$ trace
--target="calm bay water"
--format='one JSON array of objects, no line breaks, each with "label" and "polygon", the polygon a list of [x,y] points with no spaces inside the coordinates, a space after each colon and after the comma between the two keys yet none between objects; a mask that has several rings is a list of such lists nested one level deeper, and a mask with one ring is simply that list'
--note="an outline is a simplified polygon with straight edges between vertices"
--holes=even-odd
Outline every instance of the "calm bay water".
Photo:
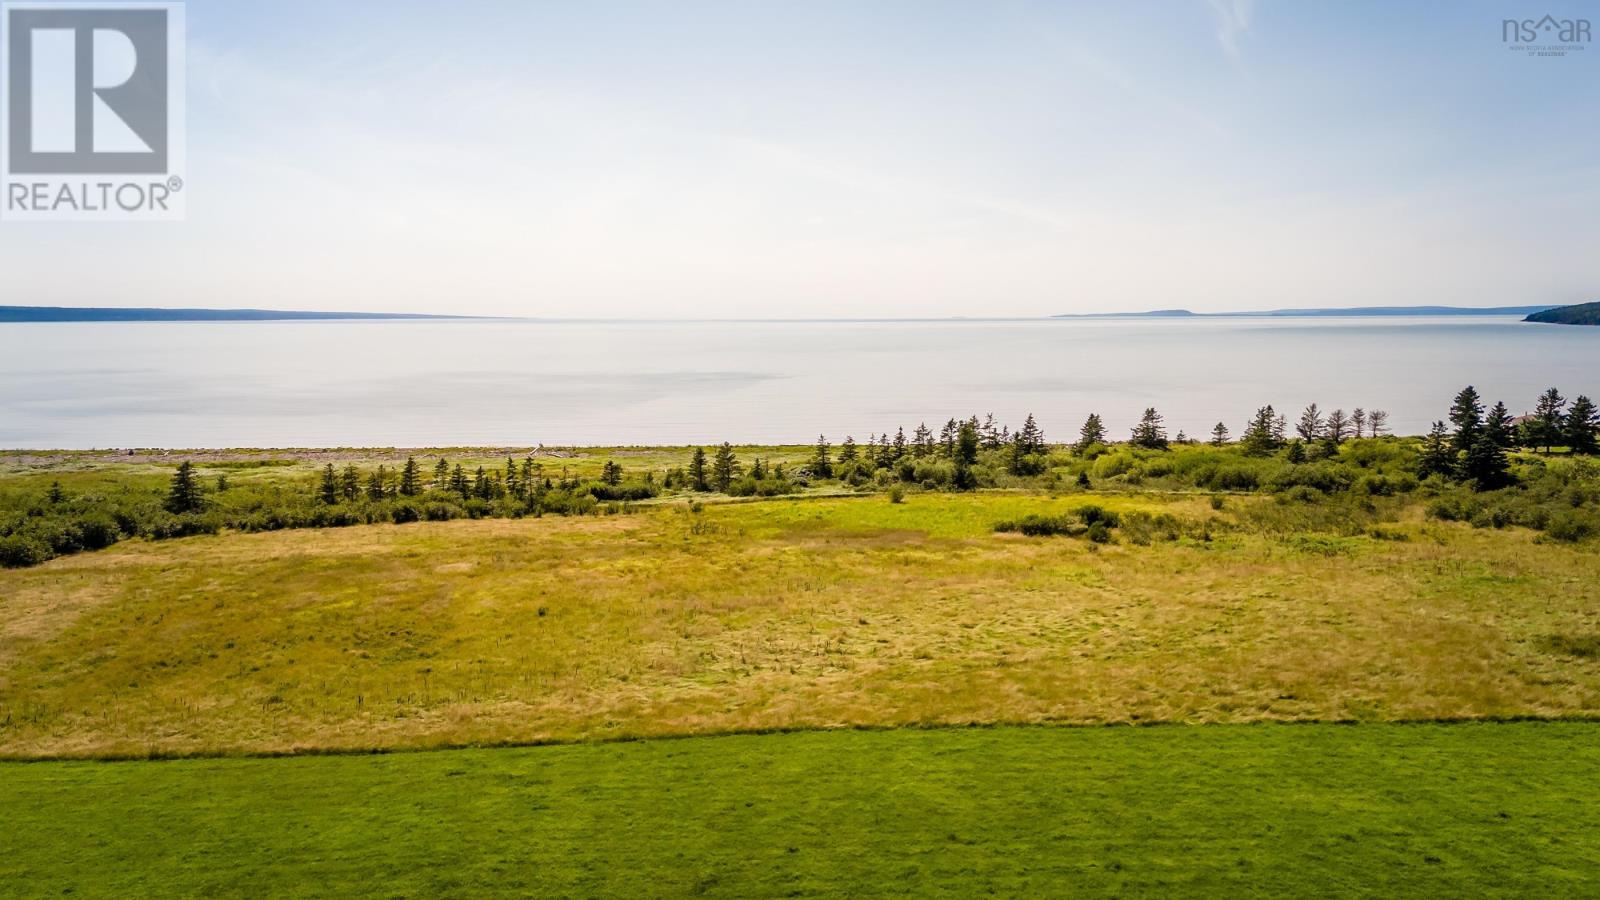
[{"label": "calm bay water", "polygon": [[1032,411],[1052,439],[1067,439],[1090,411],[1100,412],[1118,436],[1151,404],[1165,413],[1171,431],[1204,436],[1219,419],[1238,432],[1254,408],[1269,402],[1292,415],[1306,404],[1387,409],[1396,432],[1417,434],[1446,412],[1451,395],[1468,382],[1520,414],[1546,386],[1600,397],[1600,328],[1533,325],[1502,317],[1403,318],[813,322],[676,322],[396,321],[224,323],[93,323],[0,325],[0,448],[642,444],[709,442],[806,442],[825,432],[832,440],[988,411],[1013,426]]}]

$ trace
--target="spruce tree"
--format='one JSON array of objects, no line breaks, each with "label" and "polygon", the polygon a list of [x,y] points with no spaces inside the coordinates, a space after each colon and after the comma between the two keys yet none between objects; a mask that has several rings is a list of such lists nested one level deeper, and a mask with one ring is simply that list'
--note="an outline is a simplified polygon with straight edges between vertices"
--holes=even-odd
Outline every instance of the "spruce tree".
[{"label": "spruce tree", "polygon": [[[366,486],[366,494],[368,499],[375,502],[384,500],[387,494],[387,471],[385,466],[381,465],[370,474]],[[482,470],[480,467],[480,475]]]},{"label": "spruce tree", "polygon": [[1489,431],[1485,429],[1480,432],[1462,461],[1463,479],[1472,483],[1478,491],[1496,490],[1510,484],[1509,465],[1505,452]]},{"label": "spruce tree", "polygon": [[175,514],[198,512],[203,506],[204,501],[191,462],[185,460],[179,466],[173,477],[165,505],[167,510]]},{"label": "spruce tree", "polygon": [[1079,440],[1074,445],[1074,450],[1081,454],[1091,446],[1097,444],[1104,444],[1106,440],[1106,431],[1101,416],[1096,413],[1090,413],[1080,431]]},{"label": "spruce tree", "polygon": [[1212,433],[1211,445],[1215,447],[1221,447],[1226,446],[1229,442],[1230,433],[1225,423],[1219,421],[1213,428]]},{"label": "spruce tree", "polygon": [[1297,438],[1288,442],[1285,458],[1289,463],[1297,465],[1307,462],[1307,456],[1304,443]]},{"label": "spruce tree", "polygon": [[1335,447],[1339,446],[1349,435],[1349,420],[1342,409],[1336,409],[1328,414],[1324,429],[1324,434],[1329,444]]},{"label": "spruce tree", "polygon": [[1278,418],[1273,406],[1269,404],[1257,410],[1244,432],[1241,442],[1245,454],[1252,456],[1263,456],[1271,454],[1282,445],[1276,431]]},{"label": "spruce tree", "polygon": [[1574,400],[1566,416],[1564,432],[1564,441],[1573,454],[1593,455],[1600,451],[1600,440],[1597,440],[1597,430],[1600,430],[1600,414],[1597,414],[1596,406],[1587,396],[1581,395]]},{"label": "spruce tree", "polygon": [[503,483],[506,493],[514,497],[519,497],[523,493],[519,471],[516,462],[511,456],[507,457]]},{"label": "spruce tree", "polygon": [[1388,431],[1387,423],[1389,415],[1386,411],[1379,409],[1373,409],[1368,415],[1370,437],[1377,438],[1386,435]]},{"label": "spruce tree", "polygon": [[893,443],[892,456],[892,463],[897,463],[907,454],[907,441],[903,427],[899,427]]},{"label": "spruce tree", "polygon": [[1364,409],[1360,407],[1356,407],[1352,412],[1350,416],[1350,423],[1353,437],[1358,439],[1365,436],[1365,432],[1367,420],[1367,414]]},{"label": "spruce tree", "polygon": [[65,493],[61,487],[59,481],[53,481],[50,486],[47,495],[48,502],[52,505],[58,505],[65,501],[66,497]]},{"label": "spruce tree", "polygon": [[340,491],[344,500],[356,500],[360,494],[360,475],[354,463],[347,465],[342,473],[340,484]]},{"label": "spruce tree", "polygon": [[1023,426],[1015,435],[1014,442],[1021,445],[1024,454],[1035,455],[1044,455],[1047,451],[1045,438],[1033,415],[1029,413],[1026,418]]},{"label": "spruce tree", "polygon": [[1544,448],[1544,452],[1548,455],[1552,448],[1563,441],[1566,433],[1566,416],[1564,412],[1567,402],[1556,388],[1552,387],[1540,396],[1531,420],[1528,424],[1527,438],[1530,446]]},{"label": "spruce tree", "polygon": [[441,456],[434,468],[433,488],[436,490],[445,490],[448,486],[450,469],[447,460]]},{"label": "spruce tree", "polygon": [[338,503],[341,497],[339,480],[333,464],[329,462],[323,469],[317,497],[323,504],[332,505]]},{"label": "spruce tree", "polygon": [[924,422],[919,424],[915,430],[912,445],[914,454],[918,459],[927,457],[933,450],[933,437],[931,431]]},{"label": "spruce tree", "polygon": [[838,462],[842,465],[855,463],[860,459],[857,445],[852,436],[848,435],[841,444],[838,458]]},{"label": "spruce tree", "polygon": [[972,465],[976,462],[980,441],[978,427],[973,420],[959,425],[953,461],[955,470],[954,477],[954,485],[957,489],[966,490],[976,486],[976,480],[971,470]]},{"label": "spruce tree", "polygon": [[950,418],[941,430],[939,441],[944,454],[948,458],[954,457],[957,438],[959,430],[959,425],[956,419]]},{"label": "spruce tree", "polygon": [[421,493],[421,483],[420,468],[414,457],[408,457],[401,474],[399,489],[400,494],[408,497],[415,496]]},{"label": "spruce tree", "polygon": [[468,497],[471,489],[471,485],[461,464],[457,463],[453,468],[450,479],[450,489],[464,500]]},{"label": "spruce tree", "polygon": [[481,466],[477,468],[472,484],[472,494],[479,499],[488,499],[490,495],[489,481],[485,468]]},{"label": "spruce tree", "polygon": [[1435,421],[1423,442],[1423,446],[1418,465],[1418,476],[1424,479],[1433,475],[1451,478],[1455,476],[1455,456],[1450,444],[1448,429],[1443,421]]},{"label": "spruce tree", "polygon": [[706,455],[704,449],[696,447],[688,467],[687,474],[689,485],[693,490],[703,492],[711,489],[708,479]]},{"label": "spruce tree", "polygon": [[1450,411],[1450,421],[1454,428],[1452,439],[1452,449],[1462,461],[1476,443],[1483,430],[1483,420],[1484,408],[1476,389],[1469,385],[1456,396]]},{"label": "spruce tree", "polygon": [[739,473],[739,464],[729,443],[725,442],[717,450],[713,462],[713,481],[718,492],[727,493],[732,483]]},{"label": "spruce tree", "polygon": [[832,477],[832,465],[830,459],[830,446],[825,437],[819,434],[813,457],[808,467],[813,477],[822,478]]},{"label": "spruce tree", "polygon": [[1303,412],[1296,426],[1296,431],[1303,442],[1310,443],[1315,442],[1323,433],[1324,425],[1322,415],[1316,403],[1311,403]]},{"label": "spruce tree", "polygon": [[1501,450],[1506,451],[1513,449],[1516,443],[1516,435],[1508,409],[1503,402],[1497,402],[1493,408],[1487,413],[1485,421],[1485,433]]},{"label": "spruce tree", "polygon": [[1147,408],[1143,414],[1139,424],[1132,429],[1131,444],[1144,449],[1163,450],[1168,449],[1168,441],[1162,417],[1154,408]]},{"label": "spruce tree", "polygon": [[601,477],[602,482],[611,486],[617,486],[622,482],[623,476],[623,470],[620,464],[608,459],[603,465]]}]

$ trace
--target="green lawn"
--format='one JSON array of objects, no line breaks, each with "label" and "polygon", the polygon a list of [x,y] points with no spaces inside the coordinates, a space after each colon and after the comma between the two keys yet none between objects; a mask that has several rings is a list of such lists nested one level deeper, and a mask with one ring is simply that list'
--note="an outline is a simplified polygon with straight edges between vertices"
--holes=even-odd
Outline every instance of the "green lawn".
[{"label": "green lawn", "polygon": [[1456,725],[1284,725],[849,731],[365,756],[0,764],[0,895],[417,896],[524,893],[577,896],[1058,895],[1064,893],[1177,895],[1579,896],[1600,892],[1600,805],[1593,801],[1600,756],[1600,724],[1546,723]]}]

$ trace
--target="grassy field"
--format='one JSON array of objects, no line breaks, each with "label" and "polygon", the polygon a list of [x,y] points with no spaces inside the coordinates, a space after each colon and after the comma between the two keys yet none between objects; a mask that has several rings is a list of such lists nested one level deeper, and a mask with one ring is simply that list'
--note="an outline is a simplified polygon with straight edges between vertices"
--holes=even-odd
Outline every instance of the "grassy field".
[{"label": "grassy field", "polygon": [[[0,575],[0,753],[11,757],[276,752],[300,749],[409,748],[859,725],[1452,719],[1600,716],[1600,563],[1586,548],[1535,541],[1529,532],[1422,522],[1419,510],[1397,507],[1376,537],[1281,533],[1250,522],[1281,510],[1268,498],[1234,498],[1220,511],[1196,495],[1047,496],[920,494],[899,505],[877,496],[662,508],[625,516],[464,521],[139,541]],[[1214,535],[1141,545],[993,534],[998,520],[1067,510],[1089,499],[1116,509],[1164,512]]]},{"label": "grassy field", "polygon": [[0,896],[447,896],[529,894],[564,896],[1056,896],[1064,894],[1186,896],[1593,896],[1600,888],[1600,805],[1593,803],[1594,773],[1600,770],[1600,727],[1582,722],[1484,725],[1236,726],[1133,728],[1034,728],[816,733],[375,756],[0,764]]}]

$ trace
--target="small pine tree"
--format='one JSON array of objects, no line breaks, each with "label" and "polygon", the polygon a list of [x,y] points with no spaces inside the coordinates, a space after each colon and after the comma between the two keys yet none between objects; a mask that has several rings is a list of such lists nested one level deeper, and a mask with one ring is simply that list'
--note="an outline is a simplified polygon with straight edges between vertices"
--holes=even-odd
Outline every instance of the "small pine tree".
[{"label": "small pine tree", "polygon": [[1448,429],[1443,421],[1435,421],[1424,441],[1418,464],[1418,475],[1423,479],[1434,475],[1453,477],[1456,469],[1454,453],[1451,448]]},{"label": "small pine tree", "polygon": [[966,490],[976,486],[976,479],[971,470],[972,465],[976,462],[980,441],[978,427],[972,420],[959,426],[954,456],[954,485],[957,489]]},{"label": "small pine tree", "polygon": [[343,471],[340,486],[342,497],[346,500],[356,500],[360,494],[360,473],[354,464],[348,464]]},{"label": "small pine tree", "polygon": [[1596,406],[1587,396],[1580,395],[1573,402],[1566,416],[1564,432],[1565,442],[1574,454],[1594,455],[1600,452],[1600,440],[1597,440],[1597,431],[1600,431],[1600,413],[1597,413]]},{"label": "small pine tree", "polygon": [[1215,447],[1221,447],[1226,446],[1229,442],[1230,433],[1225,423],[1219,421],[1213,428],[1212,433],[1211,445]]},{"label": "small pine tree", "polygon": [[1332,446],[1337,447],[1349,436],[1350,425],[1349,420],[1342,409],[1336,409],[1328,414],[1324,429],[1324,434],[1328,443]]},{"label": "small pine tree", "polygon": [[329,462],[323,469],[318,492],[318,497],[321,502],[328,505],[332,505],[340,502],[340,487],[338,477],[333,464]]},{"label": "small pine tree", "polygon": [[1364,437],[1367,421],[1367,413],[1363,408],[1357,407],[1352,412],[1350,416],[1350,423],[1353,437],[1358,439]]},{"label": "small pine tree", "polygon": [[613,486],[619,485],[623,478],[623,470],[620,464],[608,459],[603,466],[601,479],[603,483]]},{"label": "small pine tree", "polygon": [[688,484],[692,490],[702,492],[707,491],[711,488],[708,479],[706,455],[704,449],[697,447],[692,456],[687,471]]},{"label": "small pine tree", "polygon": [[858,461],[859,455],[857,445],[852,436],[848,435],[841,444],[838,456],[838,461],[841,465],[854,463]]},{"label": "small pine tree", "polygon": [[1458,458],[1463,460],[1477,442],[1483,428],[1484,407],[1476,390],[1470,385],[1456,395],[1450,413],[1450,421],[1454,428],[1452,439],[1452,448]]},{"label": "small pine tree", "polygon": [[1106,431],[1101,416],[1096,413],[1090,413],[1080,431],[1080,435],[1078,440],[1074,445],[1075,452],[1081,453],[1094,444],[1103,444],[1106,440]]},{"label": "small pine tree", "polygon": [[1044,455],[1047,451],[1046,441],[1043,432],[1037,424],[1034,415],[1029,413],[1026,418],[1024,424],[1014,437],[1014,442],[1020,445],[1024,454],[1035,455]]},{"label": "small pine tree", "polygon": [[443,490],[447,488],[449,484],[450,467],[446,459],[441,457],[434,468],[433,488],[436,490]]},{"label": "small pine tree", "polygon": [[484,467],[480,466],[476,471],[471,488],[472,495],[480,499],[489,499],[491,493],[487,473]]},{"label": "small pine tree", "polygon": [[715,486],[718,492],[726,493],[739,474],[740,465],[729,443],[725,442],[717,449],[713,462],[712,473]]},{"label": "small pine tree", "polygon": [[824,435],[819,435],[813,456],[808,467],[813,476],[819,478],[827,478],[832,476],[832,465],[830,459],[830,446]]},{"label": "small pine tree", "polygon": [[408,457],[401,474],[399,488],[399,493],[404,496],[411,497],[421,493],[421,483],[420,468],[414,457]]},{"label": "small pine tree", "polygon": [[1302,441],[1309,443],[1316,441],[1323,433],[1324,425],[1322,415],[1316,403],[1311,403],[1303,412],[1296,426],[1296,432]]},{"label": "small pine tree", "polygon": [[907,453],[908,444],[903,427],[899,427],[893,442],[891,464],[899,462]]},{"label": "small pine tree", "polygon": [[366,490],[367,498],[372,501],[381,501],[386,498],[388,491],[388,474],[385,466],[381,465],[369,475]]},{"label": "small pine tree", "polygon": [[1564,411],[1567,403],[1556,388],[1552,387],[1540,396],[1531,420],[1528,424],[1527,435],[1529,446],[1542,447],[1547,455],[1554,446],[1562,442],[1566,432],[1566,415]]},{"label": "small pine tree", "polygon": [[1478,491],[1496,490],[1510,484],[1509,465],[1504,449],[1486,429],[1481,431],[1462,461],[1463,479],[1472,483]]},{"label": "small pine tree", "polygon": [[66,497],[64,492],[60,485],[59,481],[53,481],[49,488],[47,496],[48,502],[53,505],[57,505],[65,501]]},{"label": "small pine tree", "polygon": [[1512,419],[1506,406],[1503,402],[1497,402],[1493,408],[1486,414],[1484,433],[1503,451],[1510,451],[1516,444],[1516,430],[1512,424]]},{"label": "small pine tree", "polygon": [[959,425],[956,419],[950,418],[940,431],[939,443],[944,454],[948,458],[954,457],[957,438],[959,430]]},{"label": "small pine tree", "polygon": [[220,474],[216,477],[215,486],[216,493],[223,493],[227,491],[230,485],[226,474]]},{"label": "small pine tree", "polygon": [[1305,463],[1307,459],[1304,443],[1297,438],[1288,442],[1287,449],[1285,457],[1288,462],[1296,465]]},{"label": "small pine tree", "polygon": [[1257,410],[1251,421],[1246,427],[1241,441],[1245,454],[1253,456],[1264,456],[1272,453],[1283,444],[1277,434],[1278,415],[1270,404]]},{"label": "small pine tree", "polygon": [[1077,487],[1084,490],[1088,490],[1092,488],[1092,484],[1087,471],[1080,471],[1076,479],[1075,483]]},{"label": "small pine tree", "polygon": [[924,421],[915,429],[913,440],[913,452],[918,459],[928,457],[934,450],[934,439],[932,433]]},{"label": "small pine tree", "polygon": [[1386,410],[1374,409],[1368,413],[1369,431],[1371,437],[1376,438],[1384,436],[1389,432],[1387,424],[1389,416]]},{"label": "small pine tree", "polygon": [[470,495],[471,485],[462,465],[457,462],[452,470],[449,482],[450,490],[465,499]]},{"label": "small pine tree", "polygon": [[199,512],[205,503],[191,462],[185,461],[179,465],[171,483],[165,506],[168,511],[177,514]]},{"label": "small pine tree", "polygon": [[1132,429],[1131,441],[1133,445],[1144,449],[1163,450],[1168,449],[1168,442],[1162,416],[1153,408],[1147,408],[1143,414],[1139,424]]}]

